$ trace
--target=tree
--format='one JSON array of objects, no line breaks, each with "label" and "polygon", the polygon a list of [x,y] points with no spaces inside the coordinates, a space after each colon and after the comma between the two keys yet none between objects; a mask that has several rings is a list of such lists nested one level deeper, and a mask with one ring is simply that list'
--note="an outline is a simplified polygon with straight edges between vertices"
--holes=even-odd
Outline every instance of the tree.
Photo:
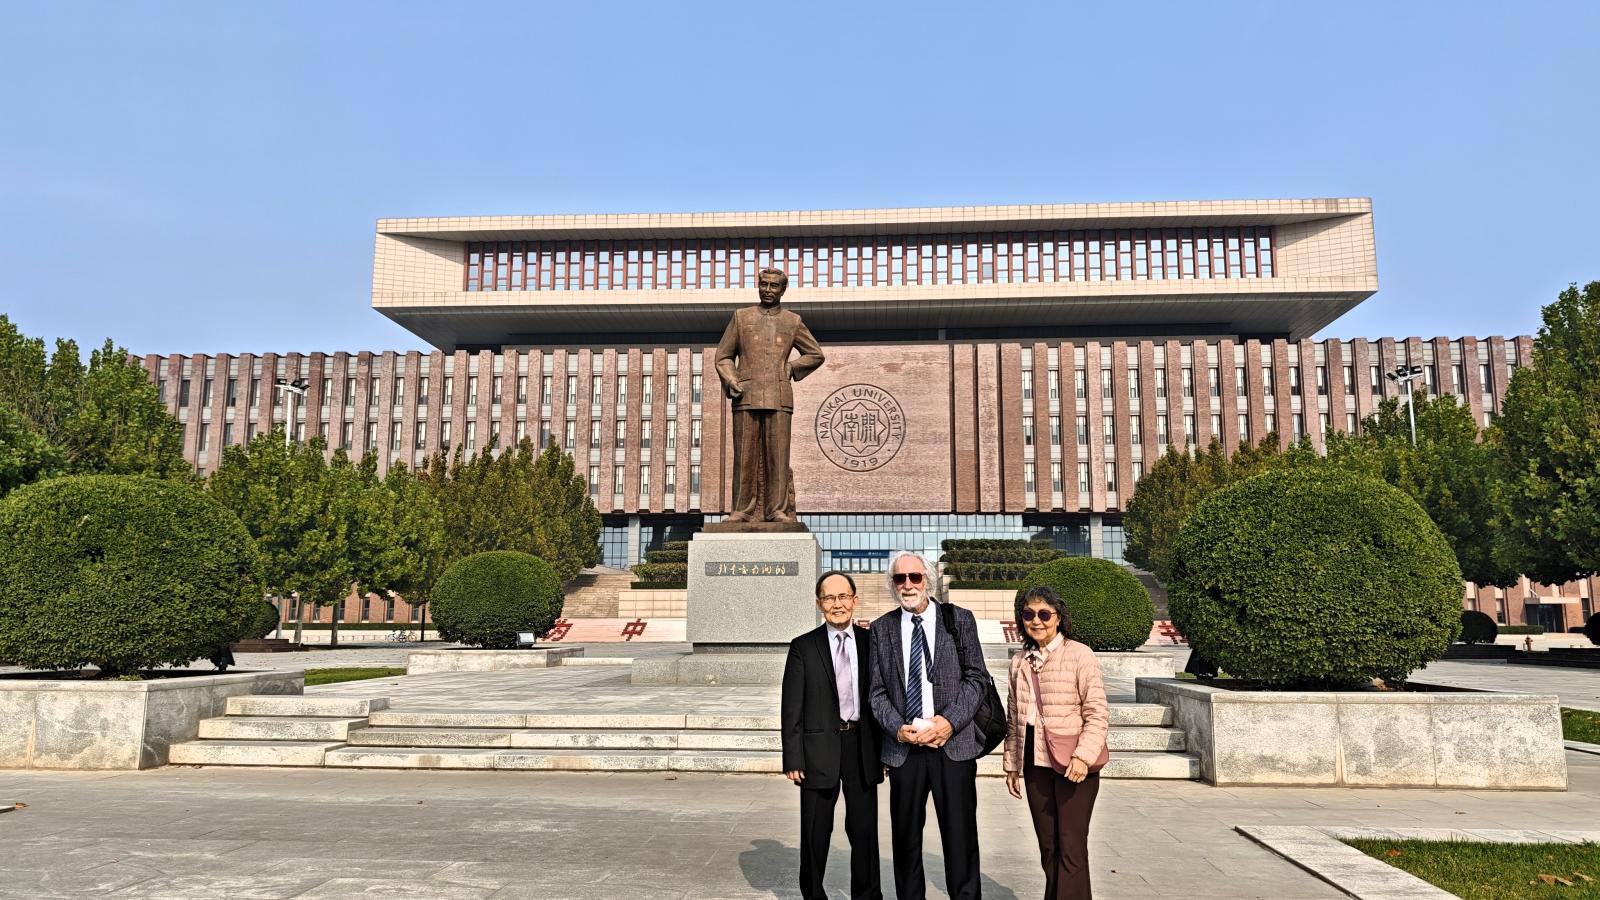
[{"label": "tree", "polygon": [[[259,435],[245,447],[229,447],[209,485],[223,505],[236,511],[260,547],[270,587],[281,596],[294,594],[312,608],[342,605],[353,588],[380,593],[426,592],[438,567],[443,538],[436,503],[408,471],[398,466],[385,480],[377,477],[377,459],[371,451],[355,463],[341,449],[328,458],[322,438],[285,447],[281,428],[270,433]],[[329,644],[337,646],[339,617],[334,615]],[[296,642],[301,638],[304,612],[296,620]]]},{"label": "tree", "polygon": [[1495,448],[1484,442],[1470,410],[1453,395],[1434,397],[1417,393],[1412,399],[1416,421],[1416,446],[1412,445],[1408,416],[1399,398],[1387,398],[1364,422],[1359,435],[1329,434],[1327,454],[1330,464],[1376,477],[1415,498],[1448,538],[1466,579],[1481,585],[1508,587],[1517,583],[1520,573],[1509,563],[1504,530],[1490,525],[1502,519],[1499,487],[1500,469]]},{"label": "tree", "polygon": [[1543,324],[1534,340],[1532,366],[1514,371],[1492,433],[1504,468],[1508,542],[1518,569],[1541,583],[1554,584],[1578,579],[1600,571],[1600,281],[1592,281],[1581,290],[1573,283],[1542,311]]},{"label": "tree", "polygon": [[65,459],[59,448],[53,445],[25,418],[8,403],[0,401],[0,499],[13,489],[61,473],[65,465]]},{"label": "tree", "polygon": [[25,463],[5,458],[20,451],[0,448],[0,468],[19,478],[24,471],[37,478],[57,474],[142,474],[165,478],[186,477],[193,469],[182,454],[183,426],[169,413],[143,369],[109,338],[84,366],[76,343],[58,339],[53,353],[47,356],[43,339],[24,337],[5,315],[0,315],[0,394],[10,409],[12,421],[0,423],[0,429],[12,434],[27,431]]},{"label": "tree", "polygon": [[441,453],[430,458],[418,476],[438,502],[445,535],[444,559],[447,564],[480,552],[503,550],[527,553],[545,560],[564,582],[573,578],[582,567],[599,563],[600,516],[589,497],[586,482],[576,474],[572,458],[552,443],[539,454],[527,439],[497,456],[488,448],[469,458],[458,446],[447,462]]},{"label": "tree", "polygon": [[418,476],[401,464],[389,469],[385,484],[392,499],[390,522],[392,538],[389,554],[382,563],[387,573],[385,580],[389,590],[404,598],[414,607],[421,608],[420,622],[421,636],[425,639],[427,623],[426,607],[430,600],[435,583],[443,569],[445,540],[441,514],[438,503]]},{"label": "tree", "polygon": [[1294,448],[1287,454],[1279,450],[1277,433],[1269,433],[1256,446],[1242,445],[1230,458],[1219,440],[1214,437],[1208,447],[1193,454],[1170,445],[1137,484],[1123,520],[1127,541],[1125,556],[1128,562],[1153,573],[1164,582],[1170,579],[1170,563],[1173,543],[1191,510],[1206,496],[1223,486],[1274,467],[1284,466],[1305,456]]}]

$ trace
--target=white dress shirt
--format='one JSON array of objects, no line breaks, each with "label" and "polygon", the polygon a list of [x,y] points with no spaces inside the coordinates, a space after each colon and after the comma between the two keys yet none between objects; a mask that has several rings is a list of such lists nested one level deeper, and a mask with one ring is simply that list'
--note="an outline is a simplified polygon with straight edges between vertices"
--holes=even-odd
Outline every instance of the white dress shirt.
[{"label": "white dress shirt", "polygon": [[[921,626],[931,660],[936,661],[936,637],[938,630],[938,604],[930,598],[924,611],[919,614],[922,619]],[[901,638],[903,671],[908,679],[911,669],[912,633],[913,626],[912,613],[902,608]],[[932,665],[926,658],[923,662],[922,699],[922,718],[930,719],[937,714],[934,704],[933,683],[931,678]]]},{"label": "white dress shirt", "polygon": [[[827,633],[830,662],[834,663],[836,668],[840,643],[839,636],[844,635],[844,651],[850,670],[853,706],[857,713],[847,721],[859,721],[862,713],[862,700],[860,670],[857,659],[857,648],[853,625],[847,624],[843,630],[837,629],[828,623],[826,633]],[[837,677],[837,667],[835,673]]]}]

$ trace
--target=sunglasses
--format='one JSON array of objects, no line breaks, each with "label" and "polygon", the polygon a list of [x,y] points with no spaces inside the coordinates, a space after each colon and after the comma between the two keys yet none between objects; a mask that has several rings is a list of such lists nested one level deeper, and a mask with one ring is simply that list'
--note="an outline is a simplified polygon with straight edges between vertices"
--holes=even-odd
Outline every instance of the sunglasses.
[{"label": "sunglasses", "polygon": [[1042,623],[1047,623],[1051,620],[1053,615],[1052,611],[1045,609],[1038,610],[1028,609],[1024,609],[1021,614],[1023,620],[1027,622],[1033,622],[1036,617]]},{"label": "sunglasses", "polygon": [[912,585],[919,585],[923,583],[924,579],[924,574],[920,572],[911,572],[907,573],[896,573],[892,575],[893,584],[900,585],[908,583]]}]

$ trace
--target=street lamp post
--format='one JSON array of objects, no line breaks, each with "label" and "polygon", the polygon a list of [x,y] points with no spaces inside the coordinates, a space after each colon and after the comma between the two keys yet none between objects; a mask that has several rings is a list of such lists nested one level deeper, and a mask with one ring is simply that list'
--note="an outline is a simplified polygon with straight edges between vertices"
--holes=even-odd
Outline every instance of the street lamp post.
[{"label": "street lamp post", "polygon": [[286,448],[290,445],[295,421],[295,414],[294,399],[297,395],[303,398],[307,392],[310,383],[303,378],[297,378],[292,381],[278,377],[275,381],[275,389],[284,392],[288,395],[287,408],[285,443]]},{"label": "street lamp post", "polygon": [[1425,373],[1421,366],[1412,365],[1408,366],[1402,365],[1386,375],[1388,379],[1404,387],[1409,421],[1411,446],[1416,447],[1416,434],[1415,419],[1411,383]]},{"label": "street lamp post", "polygon": [[[287,396],[285,430],[285,449],[290,448],[295,422],[295,396],[305,397],[310,383],[305,378],[287,379],[278,377],[275,381],[275,390],[285,392]],[[303,616],[304,606],[297,603],[298,609],[294,640],[294,644],[299,644],[302,637]],[[279,635],[282,628],[280,616]]]}]

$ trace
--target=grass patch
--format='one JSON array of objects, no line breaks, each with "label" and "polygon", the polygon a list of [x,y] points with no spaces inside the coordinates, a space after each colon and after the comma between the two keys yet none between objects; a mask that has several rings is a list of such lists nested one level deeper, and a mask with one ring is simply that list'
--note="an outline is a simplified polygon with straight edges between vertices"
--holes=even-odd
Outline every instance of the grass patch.
[{"label": "grass patch", "polygon": [[305,670],[305,685],[310,686],[331,684],[344,682],[405,675],[405,668],[384,667],[382,668],[314,668]]},{"label": "grass patch", "polygon": [[1573,897],[1600,897],[1600,844],[1507,844],[1446,841],[1394,841],[1363,839],[1344,841],[1369,856],[1392,865],[1467,900],[1516,900],[1520,898]]},{"label": "grass patch", "polygon": [[1600,744],[1600,712],[1562,707],[1561,713],[1564,740]]}]

